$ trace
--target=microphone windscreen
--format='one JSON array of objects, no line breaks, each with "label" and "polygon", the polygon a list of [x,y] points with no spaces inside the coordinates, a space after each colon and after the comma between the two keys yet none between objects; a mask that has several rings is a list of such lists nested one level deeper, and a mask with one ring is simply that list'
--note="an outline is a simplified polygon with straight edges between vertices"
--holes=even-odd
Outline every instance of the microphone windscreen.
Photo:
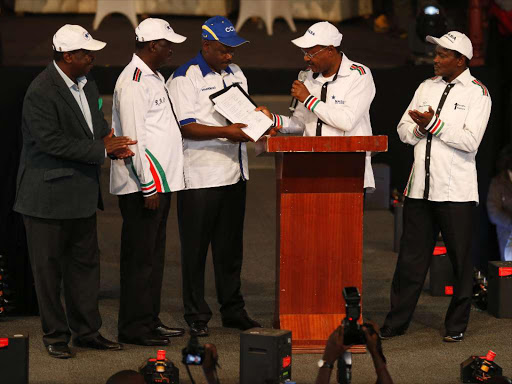
[{"label": "microphone windscreen", "polygon": [[308,74],[309,71],[308,71],[303,70],[299,72],[298,76],[298,80],[303,83],[304,83],[307,78]]}]

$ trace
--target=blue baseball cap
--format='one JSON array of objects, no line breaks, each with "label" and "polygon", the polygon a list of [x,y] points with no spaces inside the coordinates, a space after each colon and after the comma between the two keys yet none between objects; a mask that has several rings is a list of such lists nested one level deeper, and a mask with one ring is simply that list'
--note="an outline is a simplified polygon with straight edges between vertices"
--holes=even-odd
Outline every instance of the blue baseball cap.
[{"label": "blue baseball cap", "polygon": [[214,16],[206,21],[202,26],[202,38],[205,40],[218,41],[223,44],[232,47],[236,47],[249,42],[237,35],[237,34],[233,25],[227,18],[220,16]]}]

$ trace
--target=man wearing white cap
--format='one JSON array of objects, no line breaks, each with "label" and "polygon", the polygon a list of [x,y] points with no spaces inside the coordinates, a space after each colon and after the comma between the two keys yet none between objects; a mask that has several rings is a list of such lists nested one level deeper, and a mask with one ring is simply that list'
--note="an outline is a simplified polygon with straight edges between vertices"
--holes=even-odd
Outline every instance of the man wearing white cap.
[{"label": "man wearing white cap", "polygon": [[[103,338],[98,331],[101,326],[101,319],[98,307],[100,272],[96,222],[96,208],[103,209],[99,178],[101,165],[107,155],[126,159],[134,154],[127,147],[137,142],[127,137],[114,137],[103,116],[102,103],[94,80],[87,76],[94,60],[94,52],[103,48],[107,44],[93,39],[85,29],[77,25],[65,25],[57,31],[53,38],[54,60],[31,84],[25,96],[22,119],[23,147],[20,163],[17,194],[14,210],[24,215],[28,247],[38,300],[43,332],[43,341],[50,356],[58,358],[71,358],[72,354],[68,346],[72,332],[74,346],[99,349],[121,349],[121,345]],[[60,301],[61,283],[64,289],[65,311]]]},{"label": "man wearing white cap", "polygon": [[167,92],[165,81],[158,69],[168,64],[172,54],[172,43],[182,43],[187,38],[174,32],[169,23],[162,19],[148,18],[140,23],[136,30],[136,52],[117,80],[113,100],[113,127],[116,135],[127,135],[138,140],[132,148],[134,155],[131,159],[112,161],[110,192],[118,196],[119,205],[123,219],[120,262],[121,290],[118,324],[119,341],[138,345],[169,345],[169,337],[184,335],[184,329],[167,327],[160,320],[161,291],[164,268],[167,218],[170,210],[171,193],[184,188],[182,138],[171,101]]},{"label": "man wearing white cap", "polygon": [[471,75],[468,64],[473,55],[472,43],[464,33],[452,31],[439,38],[427,36],[427,41],[437,45],[434,60],[434,77],[426,80],[420,85],[398,125],[397,131],[403,142],[414,146],[414,162],[404,193],[404,227],[397,264],[391,288],[391,309],[380,332],[382,339],[402,335],[408,328],[428,270],[439,231],[442,235],[455,275],[455,281],[452,298],[445,319],[445,335],[443,340],[447,342],[462,342],[467,326],[471,307],[473,266],[470,253],[474,211],[479,199],[475,156],[487,126],[491,108],[491,99],[487,88]]},{"label": "man wearing white cap", "polygon": [[[301,49],[304,55],[304,60],[308,65],[305,79],[297,80],[292,84],[291,95],[300,102],[291,117],[273,114],[274,126],[282,126],[280,133],[300,133],[306,136],[372,136],[372,131],[369,113],[370,106],[375,95],[375,87],[371,72],[368,67],[352,61],[339,49],[342,39],[342,35],[335,26],[326,21],[313,24],[303,36],[291,41]],[[366,157],[365,166],[364,187],[370,191],[374,191],[375,185],[369,152]]]},{"label": "man wearing white cap", "polygon": [[241,272],[243,256],[243,233],[246,192],[246,182],[249,178],[247,152],[245,142],[251,140],[241,129],[245,126],[239,123],[231,124],[215,110],[209,96],[237,82],[247,92],[247,80],[240,68],[232,62],[237,47],[248,42],[237,34],[232,23],[226,17],[214,16],[204,23],[201,30],[202,48],[198,55],[177,69],[168,82],[171,94],[176,103],[176,112],[184,139],[183,146],[185,158],[184,172],[186,189],[178,193],[178,218],[181,244],[183,297],[186,320],[190,327],[190,334],[203,337],[209,334],[207,324],[213,314],[204,297],[204,284],[205,264],[209,246],[211,243],[217,293],[223,326],[245,330],[261,325],[248,316],[245,310],[245,303],[241,293]]}]

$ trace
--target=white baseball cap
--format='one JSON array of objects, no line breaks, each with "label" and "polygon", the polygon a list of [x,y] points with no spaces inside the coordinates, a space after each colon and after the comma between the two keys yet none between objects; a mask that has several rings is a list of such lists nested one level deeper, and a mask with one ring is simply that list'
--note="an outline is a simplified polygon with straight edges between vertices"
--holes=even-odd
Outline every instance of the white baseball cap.
[{"label": "white baseball cap", "polygon": [[426,37],[426,41],[431,43],[436,44],[444,48],[459,52],[470,60],[472,59],[473,55],[473,49],[471,41],[466,35],[460,32],[456,31],[450,31],[444,35],[440,38],[436,38],[430,35]]},{"label": "white baseball cap", "polygon": [[326,46],[331,46],[338,47],[341,43],[343,35],[339,31],[336,27],[327,21],[326,21],[316,23],[309,28],[302,37],[292,40],[292,43],[301,48],[309,48],[313,47],[317,45]]},{"label": "white baseball cap", "polygon": [[78,25],[74,25],[66,24],[56,32],[53,38],[53,50],[60,52],[68,52],[80,49],[83,49],[93,51],[97,51],[102,49],[106,46],[105,42],[100,41],[93,39],[86,29]]},{"label": "white baseball cap", "polygon": [[167,40],[174,43],[181,43],[185,41],[187,37],[175,33],[171,27],[168,22],[162,19],[152,18],[147,18],[140,23],[135,30],[136,36],[136,40],[140,42],[145,42],[163,39]]}]

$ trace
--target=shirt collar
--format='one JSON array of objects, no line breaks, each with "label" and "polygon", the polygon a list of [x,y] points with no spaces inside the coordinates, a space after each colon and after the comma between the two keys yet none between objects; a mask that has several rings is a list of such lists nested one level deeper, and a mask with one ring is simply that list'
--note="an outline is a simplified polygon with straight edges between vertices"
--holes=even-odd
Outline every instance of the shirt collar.
[{"label": "shirt collar", "polygon": [[135,66],[141,70],[142,74],[142,76],[153,76],[157,77],[162,80],[161,75],[158,71],[155,73],[139,56],[134,53],[132,58],[132,62],[134,62]]},{"label": "shirt collar", "polygon": [[352,72],[350,68],[354,62],[352,61],[342,52],[342,60],[338,74],[340,76],[347,76],[351,75]]},{"label": "shirt collar", "polygon": [[[468,67],[466,70],[462,72],[459,76],[452,81],[452,83],[456,83],[458,82],[465,86],[469,85],[470,84],[472,80],[472,76]],[[433,79],[434,82],[444,81],[442,77],[438,76]]]},{"label": "shirt collar", "polygon": [[55,61],[53,61],[55,68],[66,84],[67,87],[76,89],[76,88],[80,89],[84,89],[83,88],[87,82],[87,78],[84,76],[77,78],[77,84],[66,75],[60,68]]},{"label": "shirt collar", "polygon": [[[341,51],[342,56],[342,60],[337,75],[340,76],[348,76],[352,73],[351,72],[350,68],[353,63],[354,62],[349,59],[348,59],[346,55],[342,52]],[[312,75],[314,79],[317,79],[320,74],[321,73],[316,73]]]},{"label": "shirt collar", "polygon": [[[199,52],[197,56],[196,55],[195,60],[199,67],[202,73],[203,77],[204,77],[209,74],[209,73],[214,72],[207,63],[204,59],[201,52]],[[232,69],[228,66],[225,70],[225,72],[229,74],[233,74],[233,73]]]}]

